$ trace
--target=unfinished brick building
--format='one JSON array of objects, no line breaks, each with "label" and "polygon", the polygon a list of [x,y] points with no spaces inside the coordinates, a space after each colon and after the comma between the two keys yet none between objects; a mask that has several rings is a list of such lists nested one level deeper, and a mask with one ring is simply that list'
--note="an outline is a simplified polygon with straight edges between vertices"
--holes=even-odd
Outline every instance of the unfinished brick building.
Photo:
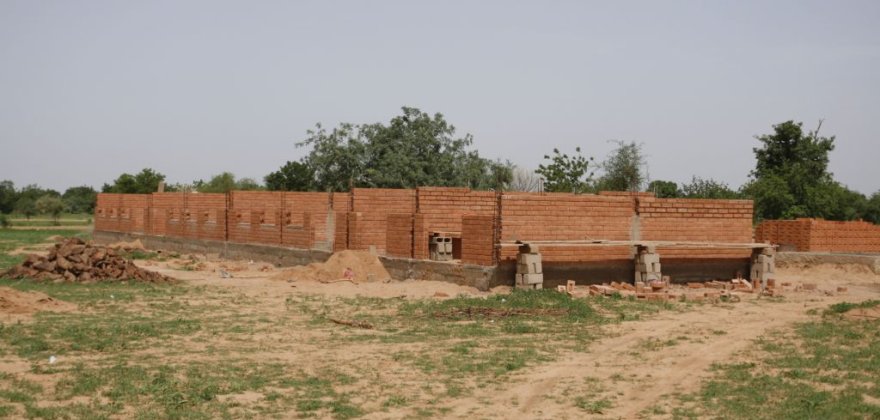
[{"label": "unfinished brick building", "polygon": [[94,227],[99,234],[111,232],[153,238],[183,239],[188,243],[208,244],[225,249],[234,244],[251,244],[289,250],[310,250],[310,257],[344,249],[373,250],[389,265],[415,264],[429,259],[438,237],[450,238],[454,262],[438,269],[446,274],[483,267],[493,285],[513,282],[517,250],[515,241],[542,242],[545,278],[550,286],[574,277],[580,282],[633,279],[633,247],[619,241],[660,241],[685,243],[657,249],[664,259],[664,272],[677,280],[725,278],[748,273],[751,250],[729,245],[753,242],[751,200],[658,199],[647,193],[604,192],[599,194],[530,193],[475,191],[464,188],[427,187],[414,189],[354,189],[348,193],[284,192],[232,192],[228,194],[176,193],[132,194],[99,194]]}]

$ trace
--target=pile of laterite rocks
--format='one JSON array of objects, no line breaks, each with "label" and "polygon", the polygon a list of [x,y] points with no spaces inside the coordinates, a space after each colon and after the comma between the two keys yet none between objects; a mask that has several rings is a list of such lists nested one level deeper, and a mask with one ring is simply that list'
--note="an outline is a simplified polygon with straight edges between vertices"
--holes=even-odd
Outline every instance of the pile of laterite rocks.
[{"label": "pile of laterite rocks", "polygon": [[174,279],[155,272],[144,270],[138,267],[130,260],[114,249],[85,242],[77,238],[70,238],[54,245],[46,256],[29,255],[25,261],[5,272],[0,277],[17,278],[30,278],[38,280],[61,282],[82,282],[131,280],[158,283],[173,282]]}]

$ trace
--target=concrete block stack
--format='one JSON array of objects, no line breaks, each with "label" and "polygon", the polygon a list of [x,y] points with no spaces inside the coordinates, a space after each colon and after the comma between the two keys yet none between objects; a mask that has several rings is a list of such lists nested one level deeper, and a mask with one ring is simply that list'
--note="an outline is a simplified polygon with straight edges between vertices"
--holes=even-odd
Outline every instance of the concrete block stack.
[{"label": "concrete block stack", "polygon": [[517,257],[517,269],[515,285],[516,288],[541,289],[543,284],[542,257],[537,246],[525,244],[519,247],[519,253]]},{"label": "concrete block stack", "polygon": [[754,250],[752,257],[750,277],[751,278],[753,287],[758,288],[760,283],[760,289],[763,290],[767,285],[769,280],[773,280],[775,276],[775,249],[771,247]]},{"label": "concrete block stack", "polygon": [[439,235],[435,235],[430,238],[429,247],[429,255],[431,260],[438,261],[451,261],[453,258],[453,251],[452,238],[450,237]]},{"label": "concrete block stack", "polygon": [[635,283],[649,283],[653,281],[660,281],[663,277],[661,271],[660,255],[656,251],[656,247],[652,246],[639,247],[635,260]]}]

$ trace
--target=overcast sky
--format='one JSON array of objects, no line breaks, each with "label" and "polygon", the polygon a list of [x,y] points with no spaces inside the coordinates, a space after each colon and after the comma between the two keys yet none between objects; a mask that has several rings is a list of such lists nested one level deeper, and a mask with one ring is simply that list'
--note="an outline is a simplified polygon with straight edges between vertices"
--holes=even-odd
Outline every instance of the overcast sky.
[{"label": "overcast sky", "polygon": [[317,121],[331,127],[340,122],[367,123],[390,120],[405,105],[443,114],[461,133],[471,133],[482,156],[507,159],[533,169],[554,146],[569,152],[577,146],[601,161],[612,147],[608,139],[642,142],[648,157],[650,178],[685,182],[695,175],[741,186],[754,166],[755,135],[771,132],[771,125],[793,118],[812,128],[823,118],[822,134],[837,136],[830,167],[839,181],[866,194],[880,189],[880,1],[649,1],[645,2],[333,1],[0,1],[0,178],[59,189],[85,184],[97,187],[121,174],[151,167],[167,175],[170,182],[188,182],[225,171],[257,179],[308,152],[294,146]]}]

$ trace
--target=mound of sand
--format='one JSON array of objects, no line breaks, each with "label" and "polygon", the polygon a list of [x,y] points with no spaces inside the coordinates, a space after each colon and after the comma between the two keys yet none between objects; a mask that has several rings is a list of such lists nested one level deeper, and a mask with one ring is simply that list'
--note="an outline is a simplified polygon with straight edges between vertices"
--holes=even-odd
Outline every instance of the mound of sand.
[{"label": "mound of sand", "polygon": [[361,282],[384,281],[392,278],[377,257],[366,251],[345,250],[333,254],[325,263],[315,263],[286,269],[271,277],[273,280],[292,281],[316,281],[325,282],[348,279],[354,282]]},{"label": "mound of sand", "polygon": [[74,311],[77,305],[61,301],[56,300],[40,292],[23,292],[7,287],[0,287],[0,314],[4,315],[29,315],[40,311],[67,312]]}]

